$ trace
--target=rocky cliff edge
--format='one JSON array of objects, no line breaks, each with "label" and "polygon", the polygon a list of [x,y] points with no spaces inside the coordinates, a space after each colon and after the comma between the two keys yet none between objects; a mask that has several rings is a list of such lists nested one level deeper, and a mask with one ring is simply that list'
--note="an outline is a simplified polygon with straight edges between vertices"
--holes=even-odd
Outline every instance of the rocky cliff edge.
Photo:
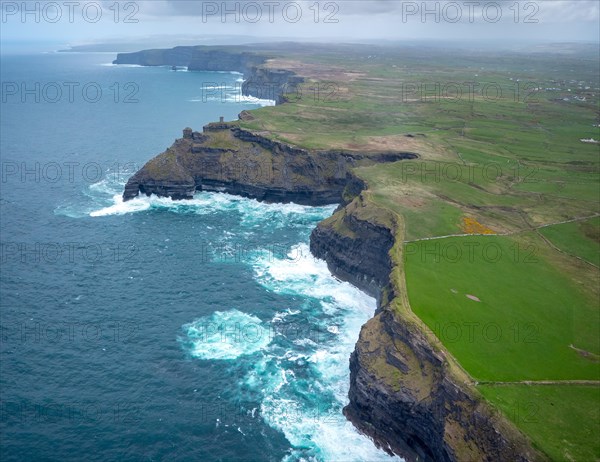
[{"label": "rocky cliff edge", "polygon": [[366,183],[365,188],[354,197],[346,197],[346,205],[329,218],[321,222],[312,233],[310,247],[314,255],[325,260],[333,273],[377,297],[379,305],[374,317],[363,326],[350,362],[351,379],[348,404],[343,411],[357,429],[371,438],[377,446],[392,454],[400,455],[408,461],[465,462],[485,461],[494,462],[520,462],[546,460],[515,427],[500,414],[492,409],[478,393],[469,377],[443,347],[433,333],[410,309],[407,298],[403,268],[403,223],[400,216],[373,203]]},{"label": "rocky cliff edge", "polygon": [[339,151],[309,151],[276,141],[260,134],[241,129],[237,123],[216,122],[205,126],[201,133],[186,127],[181,138],[176,140],[170,148],[150,161],[128,180],[122,198],[127,201],[141,194],[162,196],[177,199],[191,198],[197,191],[218,191],[249,197],[268,202],[292,202],[309,205],[337,204],[343,202],[345,190],[361,189],[361,182],[350,172],[353,167],[378,162],[417,158],[416,154],[407,152],[364,153]]}]

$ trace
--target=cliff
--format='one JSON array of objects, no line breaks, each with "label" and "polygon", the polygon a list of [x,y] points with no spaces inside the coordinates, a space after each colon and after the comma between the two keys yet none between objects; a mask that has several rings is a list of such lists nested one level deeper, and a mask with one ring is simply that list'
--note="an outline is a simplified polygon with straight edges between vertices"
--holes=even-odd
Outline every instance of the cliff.
[{"label": "cliff", "polygon": [[234,48],[220,47],[188,46],[181,46],[170,49],[152,49],[129,53],[118,53],[114,64],[133,64],[145,66],[187,66],[189,70],[210,71],[229,71],[244,72],[253,67],[264,63],[268,57],[259,55],[243,47]]},{"label": "cliff", "polygon": [[376,162],[416,158],[416,154],[407,152],[365,153],[334,151],[310,151],[294,147],[242,129],[235,123],[221,123],[205,125],[202,133],[185,129],[182,138],[176,140],[170,148],[150,161],[127,181],[123,197],[126,202],[140,194],[164,196],[179,199],[191,198],[196,191],[213,191],[226,192],[269,202],[294,202],[302,204],[315,205],[341,203],[346,186],[357,183],[351,172],[352,167]]},{"label": "cliff", "polygon": [[377,446],[392,454],[402,455],[407,461],[463,462],[480,461],[529,461],[546,460],[543,456],[532,448],[528,440],[501,415],[493,411],[479,395],[467,376],[447,353],[432,332],[411,312],[407,302],[402,263],[403,224],[400,217],[386,209],[381,209],[369,199],[369,191],[365,184],[365,190],[354,197],[346,197],[347,205],[319,224],[311,236],[310,248],[314,255],[327,261],[330,270],[340,278],[348,281],[379,298],[376,315],[363,326],[350,362],[350,380],[349,403],[344,410],[346,417],[363,433],[371,437]]},{"label": "cliff", "polygon": [[269,51],[255,51],[249,47],[215,47],[193,46],[181,46],[170,49],[153,49],[130,53],[119,53],[112,64],[133,64],[145,66],[186,66],[189,71],[230,71],[239,72],[244,75],[244,82],[242,86],[242,94],[258,98],[274,100],[278,103],[284,102],[286,90],[292,91],[305,80],[290,70],[268,68],[266,64],[270,56]]},{"label": "cliff", "polygon": [[[313,231],[311,235],[310,245],[311,253],[318,258],[327,261],[329,268],[338,278],[350,282],[357,287],[380,300],[381,296],[381,288],[386,286],[392,265],[389,254],[394,242],[394,236],[390,230],[390,226],[382,223],[387,217],[366,217],[361,214],[368,211],[364,206],[364,197],[360,195],[361,189],[353,192],[359,195],[329,218],[320,223]],[[346,201],[352,197],[352,193],[347,190]],[[355,188],[360,187],[360,183],[355,182]],[[362,182],[363,188],[367,186]]]}]

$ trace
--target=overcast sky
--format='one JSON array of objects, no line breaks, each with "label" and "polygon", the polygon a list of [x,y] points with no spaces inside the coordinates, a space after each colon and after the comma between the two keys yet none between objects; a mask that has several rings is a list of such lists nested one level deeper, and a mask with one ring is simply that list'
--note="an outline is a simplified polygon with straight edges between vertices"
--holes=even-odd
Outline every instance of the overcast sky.
[{"label": "overcast sky", "polygon": [[257,39],[334,40],[357,41],[372,39],[401,40],[435,39],[465,41],[494,41],[498,43],[580,41],[599,41],[600,0],[577,0],[573,1],[551,0],[524,1],[512,0],[480,1],[442,1],[350,0],[322,1],[310,0],[280,1],[214,1],[178,0],[124,1],[106,0],[10,1],[2,0],[1,36],[3,49],[20,42],[44,42],[49,46],[111,42],[162,43],[166,45],[224,41],[231,43],[231,36],[253,37]]}]

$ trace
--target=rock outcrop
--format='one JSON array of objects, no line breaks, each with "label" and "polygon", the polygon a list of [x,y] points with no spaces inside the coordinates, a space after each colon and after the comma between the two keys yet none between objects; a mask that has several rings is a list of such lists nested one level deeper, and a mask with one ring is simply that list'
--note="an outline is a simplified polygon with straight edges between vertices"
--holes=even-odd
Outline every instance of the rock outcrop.
[{"label": "rock outcrop", "polygon": [[347,185],[351,187],[355,180],[350,168],[360,165],[368,165],[382,160],[389,161],[417,158],[416,154],[408,152],[366,153],[335,151],[307,151],[240,128],[236,123],[218,122],[205,126],[202,133],[186,128],[181,137],[167,150],[150,161],[127,181],[123,197],[126,202],[140,194],[164,196],[179,199],[191,198],[196,191],[220,191],[269,202],[295,202],[300,204],[317,205],[340,203]]},{"label": "rock outcrop", "polygon": [[[320,223],[312,232],[310,242],[311,253],[316,257],[326,261],[330,269],[338,278],[349,282],[369,294],[379,299],[381,295],[381,288],[387,286],[392,265],[389,254],[394,242],[394,237],[389,227],[381,224],[374,220],[361,220],[360,211],[364,203],[363,198],[359,194],[350,204],[338,211],[331,217]],[[361,184],[350,184],[346,191],[346,199],[352,197],[352,188],[359,188]]]}]

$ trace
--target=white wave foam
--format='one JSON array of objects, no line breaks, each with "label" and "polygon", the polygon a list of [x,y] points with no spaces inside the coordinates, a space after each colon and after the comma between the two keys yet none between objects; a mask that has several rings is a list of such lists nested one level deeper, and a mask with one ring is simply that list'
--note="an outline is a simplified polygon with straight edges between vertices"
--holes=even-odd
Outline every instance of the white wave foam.
[{"label": "white wave foam", "polygon": [[224,193],[202,192],[197,193],[192,199],[182,200],[173,200],[169,198],[154,196],[139,196],[124,203],[121,195],[118,191],[123,187],[101,182],[89,189],[98,194],[106,195],[112,193],[112,204],[97,210],[92,211],[89,215],[95,217],[133,213],[147,210],[152,208],[165,209],[175,212],[195,213],[202,215],[219,212],[238,211],[242,216],[242,224],[249,227],[269,221],[274,227],[282,227],[288,225],[300,216],[317,221],[328,216],[335,210],[335,206],[312,207],[290,203],[286,204],[266,204],[253,199],[249,199]]},{"label": "white wave foam", "polygon": [[233,309],[222,312],[216,311],[210,316],[200,318],[182,327],[188,338],[181,340],[188,345],[188,350],[192,356],[206,360],[228,360],[235,359],[241,356],[255,353],[265,348],[271,341],[270,332],[265,327],[260,319],[255,316]]},{"label": "white wave foam", "polygon": [[206,90],[236,90],[237,88],[236,86],[220,85],[213,86],[209,86],[207,85],[205,89]]},{"label": "white wave foam", "polygon": [[308,244],[302,243],[292,247],[286,259],[258,258],[254,267],[255,274],[259,283],[276,292],[287,293],[291,290],[300,295],[317,298],[321,303],[331,314],[341,308],[357,307],[367,316],[371,315],[375,304],[374,299],[359,290],[347,282],[341,282],[332,276],[325,262],[312,257]]},{"label": "white wave foam", "polygon": [[239,93],[234,93],[236,94],[226,95],[225,100],[228,102],[243,103],[259,105],[262,107],[271,106],[276,106],[276,101],[274,100],[257,98],[249,95],[243,95]]},{"label": "white wave foam", "polygon": [[276,100],[262,99],[234,92],[230,92],[219,95],[207,95],[202,98],[193,98],[186,100],[189,102],[213,102],[247,104],[258,105],[262,107],[272,106],[276,106]]},{"label": "white wave foam", "polygon": [[95,217],[101,217],[113,215],[122,215],[124,214],[142,211],[149,209],[151,205],[149,201],[144,198],[136,198],[130,201],[124,202],[121,195],[118,194],[113,197],[114,204],[95,211],[90,212],[88,216]]},{"label": "white wave foam", "polygon": [[[263,356],[262,360],[257,362],[253,372],[245,382],[249,386],[260,386],[264,393],[264,398],[261,404],[261,413],[269,425],[283,433],[294,448],[291,455],[284,460],[303,460],[386,461],[393,460],[386,453],[376,448],[370,440],[359,434],[345,418],[341,411],[348,401],[349,377],[348,360],[358,336],[361,326],[371,317],[375,307],[375,300],[347,283],[338,281],[329,273],[326,263],[312,257],[306,244],[302,243],[292,247],[286,258],[274,259],[267,256],[256,258],[254,265],[255,279],[264,286],[273,292],[317,299],[322,309],[321,313],[312,313],[319,318],[330,318],[325,322],[323,335],[318,340],[305,338],[292,341],[300,350],[286,353],[282,359],[275,360],[273,354]],[[299,370],[309,374],[310,385],[300,380],[290,381],[285,360],[306,365]]]},{"label": "white wave foam", "polygon": [[241,75],[243,75],[243,73],[236,71],[210,71],[212,72],[224,74]]},{"label": "white wave foam", "polygon": [[111,67],[115,67],[134,68],[142,68],[147,66],[145,66],[134,64],[115,64],[111,62],[112,63],[103,63],[99,64],[100,66]]}]

